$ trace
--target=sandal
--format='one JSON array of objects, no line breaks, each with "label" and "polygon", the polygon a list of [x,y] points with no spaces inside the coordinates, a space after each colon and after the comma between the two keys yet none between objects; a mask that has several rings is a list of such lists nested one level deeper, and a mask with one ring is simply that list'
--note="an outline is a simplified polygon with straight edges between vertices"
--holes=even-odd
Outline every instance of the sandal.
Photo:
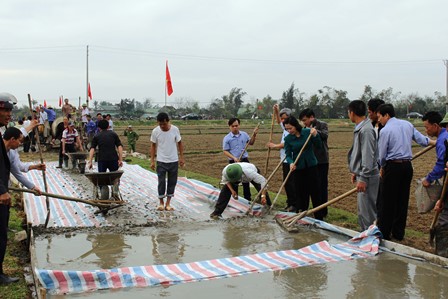
[{"label": "sandal", "polygon": [[174,211],[174,208],[170,206],[166,206],[165,209],[167,211]]},{"label": "sandal", "polygon": [[157,208],[158,211],[163,211],[165,209],[163,205],[159,205]]}]

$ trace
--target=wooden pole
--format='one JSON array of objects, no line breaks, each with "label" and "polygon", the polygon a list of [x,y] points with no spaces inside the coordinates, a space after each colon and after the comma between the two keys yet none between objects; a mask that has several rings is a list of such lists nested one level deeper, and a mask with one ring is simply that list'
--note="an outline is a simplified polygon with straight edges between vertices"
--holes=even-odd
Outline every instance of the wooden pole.
[{"label": "wooden pole", "polygon": [[[110,206],[109,204],[104,204],[100,202],[96,201],[85,200],[83,199],[72,197],[62,195],[54,194],[46,192],[42,192],[42,195],[44,195],[48,197],[51,197],[65,200],[69,201],[78,202],[82,203],[87,204],[101,208],[106,208]],[[14,191],[31,193],[35,195],[39,195],[36,191],[28,189],[19,188],[13,187],[9,187],[9,190]]]},{"label": "wooden pole", "polygon": [[[38,152],[39,150],[41,164],[43,164],[44,163],[42,151],[42,147],[40,143],[39,133],[37,127],[35,127],[34,130],[34,136],[37,140]],[[47,214],[45,222],[45,229],[47,226],[49,221],[50,213],[50,204],[48,196],[46,196],[46,202]],[[46,175],[45,170],[42,170],[43,179],[44,187],[45,192],[48,192],[48,187],[46,179]],[[30,94],[28,94],[28,99],[31,116],[33,114],[32,103]]]},{"label": "wooden pole", "polygon": [[[269,210],[269,214],[270,213],[274,206],[278,198],[280,193],[285,185],[290,176],[292,172],[291,170],[290,170],[287,175],[279,189],[279,190]],[[299,159],[307,145],[312,136],[311,131],[303,146],[299,153],[294,162],[294,165],[296,165]]]},{"label": "wooden pole", "polygon": [[270,181],[274,175],[280,167],[282,164],[285,158],[283,159],[282,159],[272,173],[268,178],[264,187],[260,189],[260,190],[251,203],[250,207],[248,209],[245,214],[248,215],[252,209],[254,205],[257,200],[257,198],[261,195],[263,190],[266,189],[267,186]]},{"label": "wooden pole", "polygon": [[[266,157],[265,171],[265,175],[267,175],[268,171],[268,167],[270,156],[271,149],[272,148],[268,147],[267,158]],[[273,131],[275,118],[275,114],[273,112],[272,115],[272,119],[270,133],[269,142],[272,142]]]},{"label": "wooden pole", "polygon": [[[249,142],[247,142],[243,150],[238,159],[239,160],[234,162],[239,162],[241,159],[243,155],[246,151],[248,147],[250,140],[252,140],[253,137],[255,133],[253,132],[249,140]],[[255,129],[254,130],[254,131],[259,128],[260,124],[261,123],[258,123]]]}]

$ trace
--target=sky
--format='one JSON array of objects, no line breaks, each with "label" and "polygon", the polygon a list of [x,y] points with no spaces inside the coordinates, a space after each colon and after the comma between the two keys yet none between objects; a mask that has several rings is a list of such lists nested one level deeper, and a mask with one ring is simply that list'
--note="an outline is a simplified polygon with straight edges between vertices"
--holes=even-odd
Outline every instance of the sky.
[{"label": "sky", "polygon": [[[203,107],[237,87],[246,92],[244,102],[253,102],[268,95],[277,100],[293,84],[308,97],[325,86],[347,91],[350,100],[358,99],[367,84],[377,92],[390,87],[404,96],[414,93],[432,96],[436,92],[446,93],[447,71],[443,61],[448,58],[447,18],[448,0],[372,0],[368,1],[352,0],[194,0],[129,0],[125,1],[107,0],[36,0],[32,1],[2,0],[0,6],[0,92],[10,92],[18,98],[19,106],[27,104],[27,93],[43,104],[44,98],[50,105],[56,105],[61,94],[73,104],[86,99],[87,65],[93,100],[116,102],[127,97],[142,102],[147,98],[162,106],[165,102],[165,64],[168,60],[174,92],[166,101],[174,105],[187,101],[197,101]],[[87,60],[87,44],[90,52]]]}]

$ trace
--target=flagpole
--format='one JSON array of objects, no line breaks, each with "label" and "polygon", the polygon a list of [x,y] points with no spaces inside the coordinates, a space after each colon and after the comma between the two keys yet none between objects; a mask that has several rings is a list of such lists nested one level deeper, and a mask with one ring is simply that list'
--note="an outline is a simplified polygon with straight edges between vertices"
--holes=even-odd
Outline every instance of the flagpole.
[{"label": "flagpole", "polygon": [[89,90],[88,92],[89,86],[89,47],[87,44],[86,61],[86,100],[87,108],[89,105],[88,96]]}]

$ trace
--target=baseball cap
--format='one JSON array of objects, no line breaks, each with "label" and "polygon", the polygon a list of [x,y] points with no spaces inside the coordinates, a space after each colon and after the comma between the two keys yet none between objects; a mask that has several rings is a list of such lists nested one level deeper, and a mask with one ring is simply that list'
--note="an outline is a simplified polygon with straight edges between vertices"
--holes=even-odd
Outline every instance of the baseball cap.
[{"label": "baseball cap", "polygon": [[228,164],[226,171],[226,175],[229,182],[236,182],[240,180],[241,180],[242,174],[242,169],[241,165],[237,164],[238,163],[234,163],[229,165]]},{"label": "baseball cap", "polygon": [[128,125],[128,128],[132,128],[132,125]]}]

